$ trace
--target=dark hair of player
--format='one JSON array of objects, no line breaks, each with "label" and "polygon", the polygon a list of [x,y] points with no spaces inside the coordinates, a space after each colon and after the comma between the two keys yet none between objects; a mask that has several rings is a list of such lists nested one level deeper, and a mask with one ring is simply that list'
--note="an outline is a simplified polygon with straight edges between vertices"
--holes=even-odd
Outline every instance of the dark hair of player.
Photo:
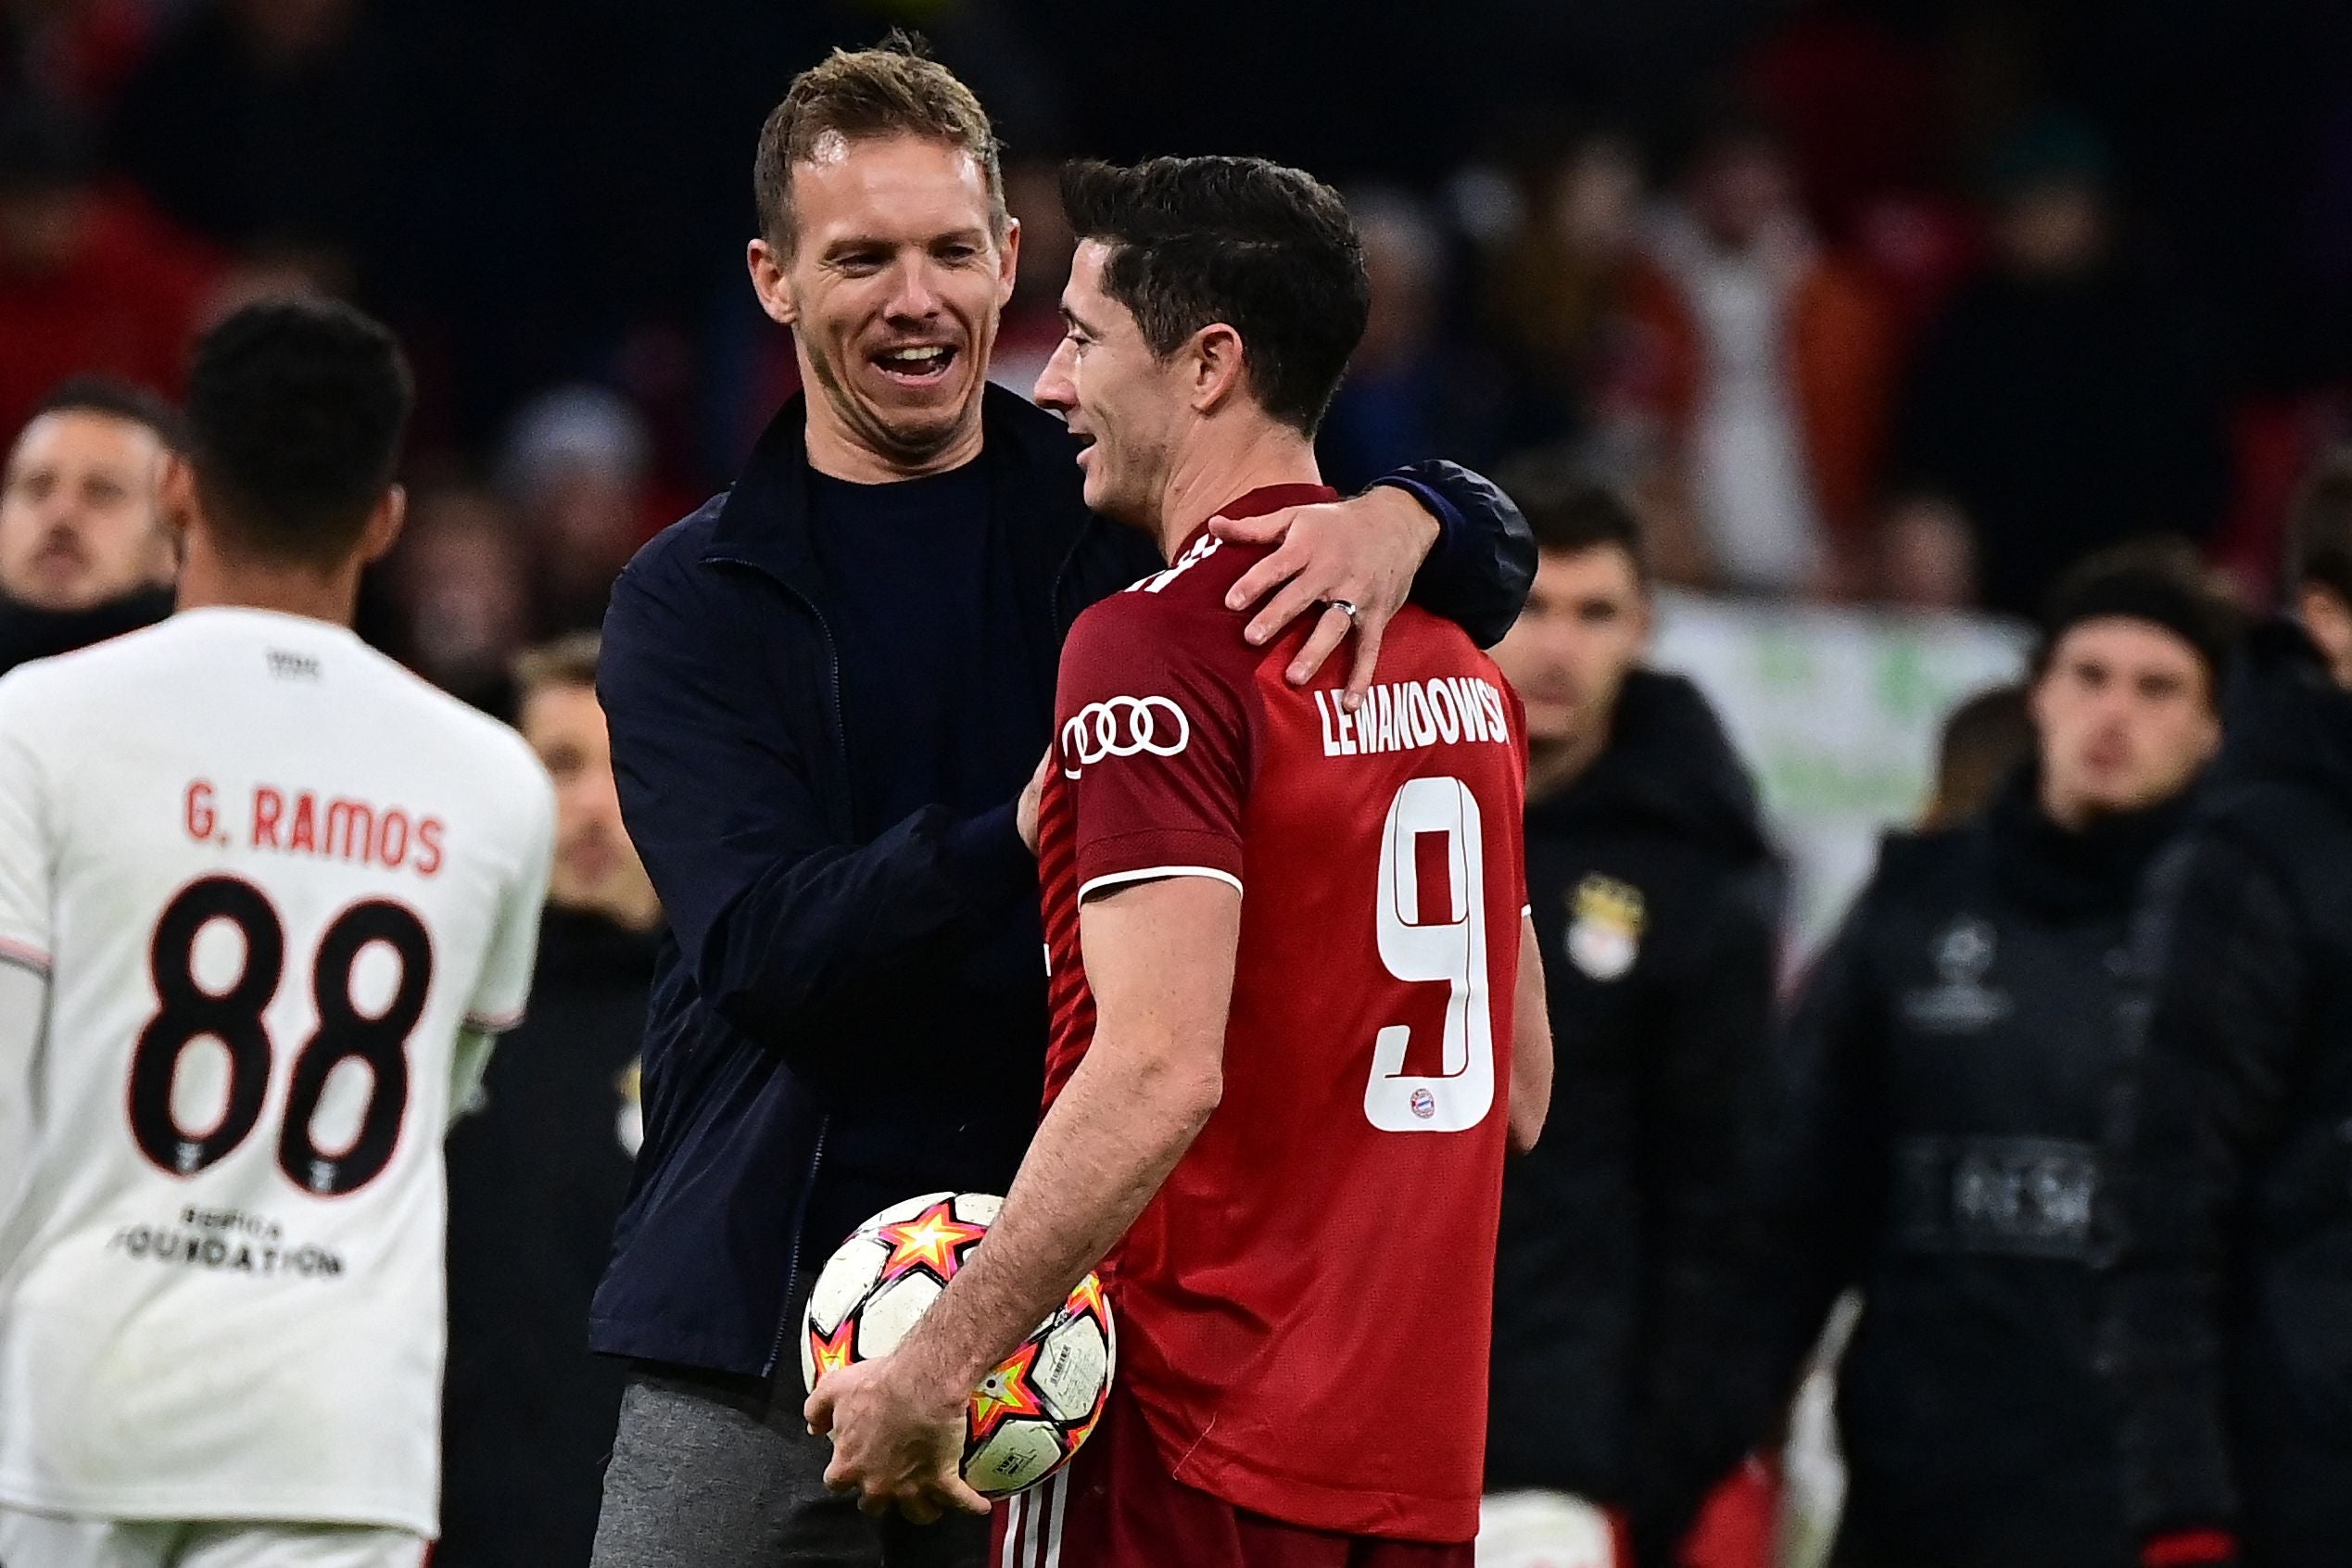
[{"label": "dark hair of player", "polygon": [[1061,193],[1075,235],[1111,247],[1104,275],[1106,292],[1133,313],[1153,353],[1165,359],[1207,325],[1223,322],[1238,333],[1251,387],[1268,416],[1312,436],[1366,328],[1371,289],[1358,233],[1338,195],[1306,173],[1255,158],[1158,158],[1129,168],[1094,161],[1072,162],[1062,171]]},{"label": "dark hair of player", "polygon": [[274,300],[243,308],[212,328],[197,345],[186,392],[187,452],[207,521],[225,545],[261,560],[324,566],[340,564],[358,544],[372,511],[393,481],[414,392],[411,373],[397,339],[377,322],[340,301]]},{"label": "dark hair of player", "polygon": [[1990,804],[2003,781],[2034,752],[2036,739],[2027,688],[2013,682],[1979,691],[1955,707],[1944,721],[1940,738],[1933,801],[1928,815],[1930,825],[1944,825],[1973,816]]},{"label": "dark hair of player", "polygon": [[762,236],[789,256],[797,238],[790,186],[792,166],[814,160],[819,140],[830,133],[853,142],[905,134],[931,140],[969,152],[981,170],[990,201],[992,231],[1002,239],[1007,227],[998,142],[976,95],[945,67],[928,57],[922,38],[894,28],[879,45],[864,50],[836,50],[821,63],[800,74],[764,124],[755,156],[754,196]]},{"label": "dark hair of player", "polygon": [[185,449],[186,436],[182,415],[167,399],[145,387],[111,377],[76,376],[55,386],[37,403],[26,424],[53,413],[75,412],[95,414],[145,426],[167,449],[176,452]]},{"label": "dark hair of player", "polygon": [[2326,589],[2352,610],[2352,447],[2339,448],[2321,460],[2300,489],[2289,518],[2290,587],[2296,588],[2315,587]]},{"label": "dark hair of player", "polygon": [[1539,552],[1575,555],[1606,547],[1619,548],[1630,558],[1638,578],[1648,582],[1649,565],[1645,530],[1638,513],[1617,490],[1591,479],[1572,459],[1548,451],[1520,459],[1501,472],[1498,483],[1525,516]]},{"label": "dark hair of player", "polygon": [[2123,618],[2143,621],[2174,634],[2194,651],[2209,674],[2208,698],[2217,702],[2236,639],[2243,628],[2243,612],[2216,588],[2192,547],[2177,539],[2152,539],[2118,546],[2087,558],[2065,574],[2049,595],[2042,621],[2042,638],[2032,669],[2037,679],[2046,669],[2058,643],[2072,626],[2093,619]]},{"label": "dark hair of player", "polygon": [[525,702],[545,690],[594,688],[601,638],[594,631],[578,631],[527,649],[516,656],[510,670],[520,700]]}]

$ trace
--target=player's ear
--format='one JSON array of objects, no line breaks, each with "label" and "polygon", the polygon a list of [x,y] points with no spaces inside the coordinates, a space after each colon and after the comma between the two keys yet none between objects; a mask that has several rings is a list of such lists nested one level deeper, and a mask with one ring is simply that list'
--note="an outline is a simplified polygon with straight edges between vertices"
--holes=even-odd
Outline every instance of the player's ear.
[{"label": "player's ear", "polygon": [[408,497],[404,487],[395,484],[387,488],[370,513],[362,537],[361,563],[371,564],[383,559],[396,543],[405,521]]},{"label": "player's ear", "polygon": [[797,315],[785,277],[784,268],[787,259],[764,238],[753,238],[747,247],[747,265],[755,294],[765,313],[779,324],[789,327],[794,325]]},{"label": "player's ear", "polygon": [[1214,322],[1196,333],[1189,348],[1193,372],[1192,406],[1196,413],[1210,414],[1239,390],[1244,372],[1243,345],[1238,332],[1227,323]]},{"label": "player's ear", "polygon": [[1000,310],[1009,302],[1016,285],[1021,227],[1019,220],[1008,217],[1005,221],[1005,232],[998,247],[1000,272],[997,289],[996,303]]},{"label": "player's ear", "polygon": [[197,503],[194,469],[185,458],[176,453],[167,453],[158,478],[157,502],[159,520],[184,550],[185,535],[196,512]]}]

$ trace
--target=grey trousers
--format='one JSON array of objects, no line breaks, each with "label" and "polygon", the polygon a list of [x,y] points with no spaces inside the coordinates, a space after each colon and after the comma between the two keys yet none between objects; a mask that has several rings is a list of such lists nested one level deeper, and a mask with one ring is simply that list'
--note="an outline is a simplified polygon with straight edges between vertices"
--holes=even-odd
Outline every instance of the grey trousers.
[{"label": "grey trousers", "polygon": [[861,1514],[853,1499],[829,1493],[821,1477],[831,1455],[830,1442],[808,1434],[802,1417],[797,1367],[788,1365],[774,1389],[760,1390],[721,1380],[634,1372],[623,1398],[592,1559],[592,1568],[986,1568],[990,1521],[958,1514],[922,1527],[895,1516],[879,1522]]}]

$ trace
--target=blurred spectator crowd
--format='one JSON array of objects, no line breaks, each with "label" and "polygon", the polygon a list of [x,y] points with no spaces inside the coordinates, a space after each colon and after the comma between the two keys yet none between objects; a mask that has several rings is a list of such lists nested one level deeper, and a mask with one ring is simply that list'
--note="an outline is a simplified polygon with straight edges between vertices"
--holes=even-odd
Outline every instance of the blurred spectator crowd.
[{"label": "blurred spectator crowd", "polygon": [[[2311,454],[2352,426],[2352,343],[2324,301],[2352,279],[2352,53],[2340,9],[2286,0],[2238,8],[1901,3],[1725,4],[1674,66],[1605,40],[1531,94],[1433,78],[1427,105],[1325,173],[1349,183],[1376,286],[1372,324],[1324,436],[1326,469],[1342,485],[1439,452],[1500,473],[1521,459],[1612,481],[1638,499],[1665,582],[1753,596],[2028,613],[2065,565],[2129,535],[2184,535],[2267,600],[2282,494]],[[750,124],[824,42],[870,37],[908,6],[817,7],[786,21],[713,0],[680,7],[455,6],[424,0],[6,0],[0,6],[0,429],[69,375],[100,372],[171,394],[191,334],[240,300],[292,289],[344,293],[389,316],[417,348],[424,386],[410,537],[372,588],[364,629],[439,682],[500,710],[511,654],[537,638],[595,625],[610,578],[642,539],[723,482],[793,374],[790,348],[754,312],[738,269]],[[1081,37],[1048,0],[917,6],[948,61],[981,82],[1012,142],[1007,190],[1025,239],[995,373],[1020,386],[1051,350],[1068,247],[1046,150],[1173,151],[1106,107],[1088,64],[1132,39],[1113,19]],[[1231,149],[1310,157],[1330,141],[1297,127],[1349,105],[1346,57],[1301,66],[1298,106],[1235,114]],[[2270,130],[2185,120],[2260,98]],[[1609,74],[1613,46],[1650,106],[1587,84]],[[1441,21],[1368,21],[1384,45]],[[1489,8],[1471,5],[1451,24],[1473,42]],[[1435,146],[1418,127],[1444,113],[1454,134]]]}]

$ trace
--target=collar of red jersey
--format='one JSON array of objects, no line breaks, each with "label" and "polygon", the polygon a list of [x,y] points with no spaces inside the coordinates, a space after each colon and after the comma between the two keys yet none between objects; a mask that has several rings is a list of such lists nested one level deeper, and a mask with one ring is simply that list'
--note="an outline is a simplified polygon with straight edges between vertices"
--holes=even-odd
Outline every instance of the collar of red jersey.
[{"label": "collar of red jersey", "polygon": [[1264,515],[1293,507],[1334,501],[1339,499],[1338,491],[1327,486],[1303,483],[1286,483],[1259,487],[1222,506],[1213,516],[1237,520]]}]

